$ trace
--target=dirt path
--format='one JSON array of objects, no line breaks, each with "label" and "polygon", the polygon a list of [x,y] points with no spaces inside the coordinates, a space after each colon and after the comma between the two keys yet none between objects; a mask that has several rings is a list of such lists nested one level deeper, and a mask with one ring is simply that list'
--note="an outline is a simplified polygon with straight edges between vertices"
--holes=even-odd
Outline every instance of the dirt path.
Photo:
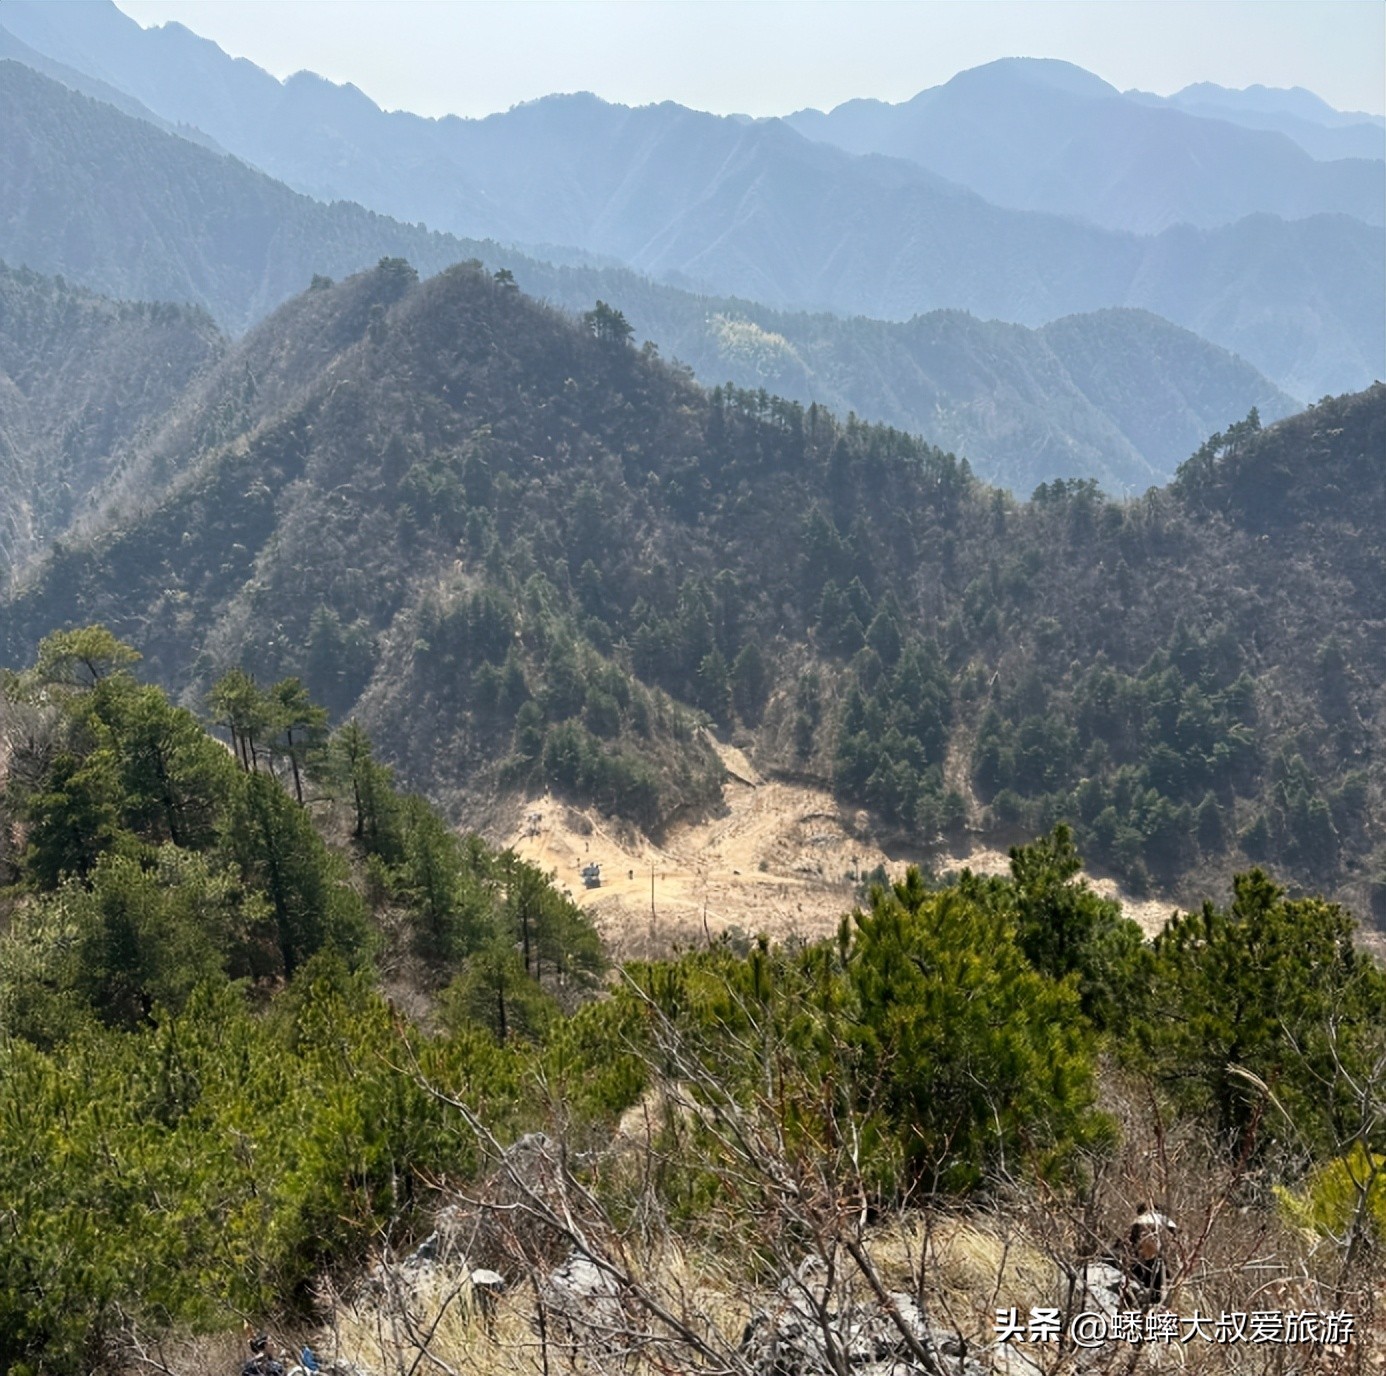
[{"label": "dirt path", "polygon": [[[831,933],[856,903],[861,877],[882,866],[892,879],[902,876],[909,862],[901,855],[889,855],[869,837],[867,814],[844,810],[825,789],[762,777],[740,751],[713,741],[728,771],[724,810],[717,816],[674,828],[659,846],[631,826],[587,808],[573,808],[549,795],[527,801],[503,843],[548,872],[589,912],[616,958],[638,958],[700,944],[736,927],[749,936],[763,932],[778,941],[796,935],[810,940]],[[1136,903],[1118,893],[1111,880],[1094,880],[1094,888],[1118,899],[1147,932],[1158,931],[1170,914],[1166,905]],[[942,873],[968,866],[980,873],[1004,873],[1009,862],[1001,851],[979,848],[939,863]],[[601,887],[585,888],[580,871],[593,862],[601,867]]]},{"label": "dirt path", "polygon": [[[557,873],[558,883],[589,911],[616,955],[630,957],[696,944],[736,926],[750,936],[763,931],[779,941],[796,934],[811,939],[831,932],[856,900],[857,877],[883,864],[894,875],[906,867],[852,834],[856,824],[823,789],[762,778],[739,751],[718,745],[729,775],[724,791],[726,806],[721,815],[674,828],[660,846],[630,827],[586,809],[573,809],[547,795],[528,803],[507,843],[533,863]],[[601,865],[601,888],[585,889],[580,872],[589,862]]]}]

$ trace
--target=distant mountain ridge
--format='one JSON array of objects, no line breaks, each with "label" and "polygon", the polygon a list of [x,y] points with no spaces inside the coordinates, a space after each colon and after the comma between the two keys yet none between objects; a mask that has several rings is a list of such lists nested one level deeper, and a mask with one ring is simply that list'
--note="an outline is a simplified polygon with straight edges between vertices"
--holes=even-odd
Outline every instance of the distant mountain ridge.
[{"label": "distant mountain ridge", "polygon": [[1283,132],[1315,157],[1325,160],[1347,157],[1386,159],[1386,116],[1336,110],[1312,92],[1299,87],[1284,89],[1254,85],[1238,91],[1208,82],[1193,84],[1165,99],[1136,91],[1125,94],[1153,103],[1167,103],[1203,117],[1228,120],[1249,127]]},{"label": "distant mountain ridge", "polygon": [[[435,234],[345,205],[319,205],[237,162],[139,123],[13,63],[0,63],[0,112],[9,135],[0,151],[0,259],[69,277],[108,295],[198,301],[226,328],[238,333],[316,276],[342,276],[386,257],[405,257],[426,275],[467,257],[511,268],[527,289],[573,311],[587,311],[599,297],[626,311],[638,332],[689,363],[711,384],[728,380],[888,421],[969,456],[977,471],[1024,494],[1050,478],[1094,476],[1113,492],[1137,491],[1162,480],[1209,433],[1257,406],[1268,419],[1294,409],[1294,402],[1248,365],[1172,325],[1138,312],[1115,312],[1100,322],[1057,322],[1040,332],[950,313],[899,324],[774,312],[748,302],[691,295],[620,269],[548,266],[494,245]],[[1119,389],[1090,380],[1085,337],[1100,330],[1110,352],[1101,368],[1125,370]]]},{"label": "distant mountain ridge", "polygon": [[[803,137],[782,121],[748,124],[664,105],[631,110],[586,97],[551,97],[482,121],[428,120],[380,111],[362,94],[303,73],[283,84],[175,25],[145,32],[103,0],[51,7],[11,0],[0,15],[26,38],[119,79],[167,119],[193,122],[230,150],[315,196],[350,198],[403,219],[515,244],[569,244],[696,291],[752,299],[780,309],[821,309],[899,320],[942,307],[1030,325],[1110,306],[1151,310],[1245,357],[1293,395],[1307,397],[1364,385],[1386,370],[1386,284],[1380,228],[1341,213],[1344,206],[1369,216],[1380,211],[1380,165],[1316,163],[1286,139],[1114,98],[1130,118],[1198,132],[1201,150],[1260,148],[1299,168],[1298,181],[1253,158],[1226,176],[1229,213],[1257,210],[1230,225],[1142,238],[1035,212],[1005,210],[907,160],[849,154]],[[1058,82],[1087,91],[1109,87],[1075,67]],[[1237,189],[1265,191],[1272,201],[1236,200]],[[1127,193],[1146,179],[1139,166],[1126,169]],[[996,78],[979,68],[960,87]],[[1170,163],[1164,182],[1180,185],[1179,166]],[[1087,107],[1066,87],[1058,96]],[[1274,200],[1283,184],[1293,205]],[[1305,215],[1288,224],[1275,211]]]},{"label": "distant mountain ridge", "polygon": [[1233,92],[1216,98],[1211,91],[1161,102],[1155,97],[1125,95],[1072,63],[1016,57],[966,71],[902,104],[856,99],[826,114],[806,109],[786,118],[791,126],[808,136],[858,154],[876,153],[903,158],[968,187],[1000,206],[1077,216],[1110,229],[1153,234],[1179,223],[1209,229],[1264,212],[1291,219],[1323,213],[1347,214],[1377,226],[1386,220],[1386,136],[1377,130],[1375,157],[1318,160],[1287,135],[1270,128],[1236,127],[1233,116],[1252,117]]},{"label": "distant mountain ridge", "polygon": [[1304,88],[1280,89],[1254,85],[1239,91],[1208,82],[1196,83],[1166,98],[1134,89],[1123,93],[1126,98],[1151,106],[1176,108],[1204,119],[1226,121],[1246,128],[1282,133],[1317,160],[1325,161],[1346,158],[1386,160],[1386,117],[1357,112],[1340,112]]},{"label": "distant mountain ridge", "polygon": [[1357,111],[1340,111],[1314,93],[1302,87],[1279,88],[1256,84],[1243,88],[1228,88],[1212,82],[1198,82],[1185,87],[1167,99],[1172,103],[1212,106],[1243,114],[1286,115],[1327,128],[1337,128],[1366,125],[1386,132],[1386,115]]},{"label": "distant mountain ridge", "polygon": [[[0,61],[14,61],[30,68],[74,91],[111,105],[125,113],[153,124],[157,127],[216,150],[215,141],[201,131],[189,125],[177,125],[162,118],[125,91],[98,78],[47,57],[20,40],[0,22]],[[0,11],[0,21],[6,16]]]},{"label": "distant mountain ridge", "polygon": [[354,271],[384,255],[406,256],[424,271],[435,271],[456,259],[467,244],[347,204],[323,207],[233,158],[213,152],[74,92],[14,61],[0,61],[0,118],[7,135],[0,145],[0,259],[46,272],[63,274],[114,297],[203,303],[224,326],[242,331],[319,273],[336,275]]},{"label": "distant mountain ridge", "polygon": [[[967,71],[897,107],[870,100],[851,101],[827,115],[805,110],[785,118],[797,130],[857,153],[884,153],[913,161],[1002,205],[1079,216],[1110,228],[1148,233],[1182,222],[1210,228],[1261,211],[1292,217],[1343,212],[1379,225],[1385,216],[1382,167],[1318,165],[1291,141],[1263,129],[1227,128],[1227,121],[1274,111],[1320,127],[1336,112],[1309,94],[1238,93],[1203,85],[1165,101],[1118,90],[1072,64],[1045,59],[1007,59]],[[61,8],[25,0],[7,0],[0,22],[32,46],[135,96],[165,118],[202,129],[233,151],[298,189],[324,199],[349,198],[387,213],[466,235],[535,242],[536,234],[515,220],[515,187],[500,201],[493,182],[508,160],[531,170],[540,151],[526,144],[526,124],[543,99],[482,120],[424,119],[401,112],[387,116],[359,91],[301,71],[283,82],[174,22],[145,31],[106,0],[69,0]],[[537,239],[586,243],[552,219]],[[600,198],[590,161],[583,171],[590,197]],[[585,131],[601,143],[609,139],[605,127],[589,124]],[[1218,109],[1212,122],[1190,110],[1211,103]]]}]

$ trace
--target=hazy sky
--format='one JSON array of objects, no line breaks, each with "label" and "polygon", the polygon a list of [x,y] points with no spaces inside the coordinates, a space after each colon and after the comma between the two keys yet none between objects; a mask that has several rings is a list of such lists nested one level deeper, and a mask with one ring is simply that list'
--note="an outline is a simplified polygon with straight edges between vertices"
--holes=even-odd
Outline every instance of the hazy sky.
[{"label": "hazy sky", "polygon": [[1056,57],[1080,64],[1118,86],[1167,94],[1200,79],[1227,85],[1305,86],[1339,108],[1386,113],[1386,5],[1377,0],[870,0],[411,0],[118,0],[119,7],[147,27],[174,19],[282,78],[305,67],[338,82],[352,81],[380,105],[428,114],[483,115],[552,92],[586,90],[629,105],[668,100],[719,113],[781,114],[806,106],[825,108],[861,95],[900,101],[971,66],[1012,55]]}]

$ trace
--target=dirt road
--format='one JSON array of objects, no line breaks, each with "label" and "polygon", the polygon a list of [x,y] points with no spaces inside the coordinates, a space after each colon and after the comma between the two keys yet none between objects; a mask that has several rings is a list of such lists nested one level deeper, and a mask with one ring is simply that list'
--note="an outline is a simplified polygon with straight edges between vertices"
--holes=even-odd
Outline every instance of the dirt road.
[{"label": "dirt road", "polygon": [[[882,866],[892,879],[902,876],[909,863],[905,856],[888,854],[870,838],[867,814],[844,811],[825,789],[762,777],[739,750],[718,744],[728,775],[721,815],[676,827],[659,846],[630,825],[603,816],[593,809],[576,809],[548,795],[526,802],[504,842],[530,861],[556,874],[558,883],[588,910],[616,958],[637,958],[701,944],[734,927],[751,936],[763,932],[778,941],[795,935],[811,939],[831,933],[856,903],[861,878]],[[1131,903],[1110,880],[1097,880],[1093,886],[1120,899],[1148,932],[1159,930],[1170,914],[1166,905]],[[1008,858],[1000,851],[979,849],[947,860],[946,869],[968,866],[981,873],[1005,872]],[[580,871],[593,862],[601,867],[601,887],[585,889]]]}]

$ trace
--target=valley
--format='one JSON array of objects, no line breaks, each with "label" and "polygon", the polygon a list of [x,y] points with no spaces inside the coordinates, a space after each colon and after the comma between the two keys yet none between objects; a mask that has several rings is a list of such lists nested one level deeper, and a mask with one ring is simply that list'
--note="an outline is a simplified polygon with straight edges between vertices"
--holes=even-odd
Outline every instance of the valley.
[{"label": "valley", "polygon": [[1380,1376],[1386,1339],[1386,117],[1379,5],[1216,5],[1083,7],[1081,53],[1050,5],[742,6],[182,5],[171,20],[159,0],[4,0],[0,10],[0,1376],[1158,1376]]}]

